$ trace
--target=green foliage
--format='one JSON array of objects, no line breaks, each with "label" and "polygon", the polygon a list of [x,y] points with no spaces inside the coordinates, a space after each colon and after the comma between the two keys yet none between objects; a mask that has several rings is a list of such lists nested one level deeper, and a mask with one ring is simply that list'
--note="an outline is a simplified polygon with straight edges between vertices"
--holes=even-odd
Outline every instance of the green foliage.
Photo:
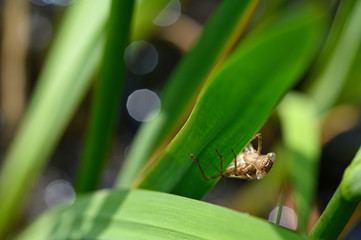
[{"label": "green foliage", "polygon": [[351,71],[353,63],[357,55],[361,39],[361,29],[359,25],[361,21],[361,1],[346,1],[341,3],[341,9],[334,28],[329,37],[330,46],[324,54],[329,55],[325,62],[326,64],[323,66],[322,71],[315,80],[311,90],[311,94],[321,111],[325,111],[334,105],[339,96],[342,87],[346,81],[348,75]]},{"label": "green foliage", "polygon": [[[103,27],[105,23],[107,10],[109,7],[108,0],[89,5],[86,1],[79,1],[71,7],[66,15],[39,79],[29,107],[12,145],[8,152],[1,170],[0,179],[0,236],[12,222],[22,208],[24,197],[45,165],[51,153],[75,111],[90,84],[91,76],[99,62],[104,42],[103,35]],[[88,18],[89,15],[98,17]],[[85,25],[84,19],[88,19]]]},{"label": "green foliage", "polygon": [[332,198],[328,204],[326,208],[309,235],[311,239],[337,239],[343,229],[355,210],[359,202],[348,201],[342,194],[338,187]]},{"label": "green foliage", "polygon": [[[219,172],[219,158],[215,153],[215,149],[219,150],[222,155],[226,166],[230,164],[233,159],[231,149],[240,152],[262,125],[281,97],[298,79],[315,55],[322,26],[322,20],[317,13],[307,8],[293,13],[293,15],[282,15],[257,29],[246,38],[212,77],[204,88],[188,121],[159,158],[154,167],[146,174],[142,173],[141,180],[138,187],[168,192],[199,199],[214,185],[215,181],[205,181],[200,174],[198,168],[188,155],[192,154],[201,161],[206,175],[212,175]],[[294,49],[294,43],[299,47]]]},{"label": "green foliage", "polygon": [[188,117],[201,88],[215,69],[217,69],[234,45],[239,36],[243,31],[248,20],[255,7],[257,1],[253,0],[242,1],[234,0],[224,1],[205,27],[203,33],[195,47],[179,65],[170,78],[169,83],[162,92],[162,108],[158,117],[151,122],[143,124],[136,137],[127,155],[126,161],[117,181],[117,187],[129,187],[139,171],[155,151],[160,149],[171,140]]},{"label": "green foliage", "polygon": [[[47,211],[19,235],[17,239],[117,239],[121,238],[142,239],[305,239],[309,213],[314,202],[320,145],[320,123],[319,114],[333,106],[340,95],[342,87],[353,82],[359,70],[353,66],[353,60],[359,61],[360,31],[357,24],[360,17],[360,1],[341,5],[326,45],[311,78],[310,95],[290,93],[279,106],[283,143],[279,146],[282,158],[265,179],[267,189],[255,186],[253,202],[275,192],[279,186],[284,186],[285,176],[289,176],[299,217],[301,233],[285,229],[259,218],[199,201],[219,180],[205,181],[190,156],[191,152],[199,160],[207,176],[219,173],[219,160],[216,149],[222,154],[225,168],[233,159],[232,149],[239,153],[270,116],[284,95],[308,72],[320,49],[326,28],[325,23],[330,14],[312,5],[285,8],[274,14],[270,14],[286,1],[276,1],[264,14],[273,16],[265,21],[256,0],[228,0],[222,2],[206,25],[194,49],[187,54],[170,77],[162,94],[162,111],[156,119],[142,126],[133,143],[116,184],[118,188],[144,188],[176,194],[124,189],[94,192],[77,198],[74,204]],[[116,120],[122,82],[116,80],[124,78],[124,64],[118,65],[114,59],[121,58],[129,36],[134,39],[143,39],[155,29],[147,26],[168,0],[135,1],[133,14],[133,0],[93,2],[78,0],[68,11],[46,61],[22,124],[6,156],[0,175],[0,238],[4,237],[19,215],[28,192],[45,165],[90,84],[104,49],[100,79],[97,85],[91,123],[84,150],[84,160],[79,170],[78,191],[93,190],[102,174],[102,167],[111,144]],[[346,171],[338,189],[309,236],[315,239],[337,239],[360,200],[360,169],[361,149]],[[280,206],[287,200],[281,199]]]},{"label": "green foliage", "polygon": [[130,25],[134,2],[133,0],[127,1],[113,1],[111,8],[110,15],[107,27],[107,42],[105,47],[101,75],[97,84],[89,127],[89,131],[85,143],[83,157],[79,169],[79,173],[76,187],[78,192],[95,190],[101,177],[103,167],[112,141],[114,137],[114,133],[116,129],[116,120],[119,114],[119,103],[121,98],[125,73],[125,63],[123,59],[119,62],[119,58],[123,55],[128,43]]},{"label": "green foliage", "polygon": [[[8,152],[1,169],[0,178],[0,237],[13,222],[20,211],[25,197],[43,168],[83,97],[91,82],[93,74],[99,64],[104,46],[105,27],[110,7],[110,0],[105,0],[94,4],[84,0],[78,0],[66,13],[38,80],[37,85],[22,123]],[[163,1],[155,1],[151,8],[141,0],[136,6],[137,11],[144,11],[144,7],[148,10],[146,15],[137,14],[139,18],[133,19],[135,30],[143,23],[147,21],[142,18],[149,19],[166,3]],[[133,38],[139,38],[144,32],[133,30]]]},{"label": "green foliage", "polygon": [[349,220],[359,203],[361,198],[360,178],[361,174],[361,170],[360,166],[361,160],[361,149],[360,147],[351,164],[348,167],[344,173],[344,175],[340,185],[339,186],[310,234],[311,239],[337,239],[343,229]]},{"label": "green foliage", "polygon": [[317,116],[317,109],[314,102],[306,96],[301,94],[291,93],[285,97],[285,98],[280,105],[279,110],[283,135],[285,146],[288,150],[287,159],[288,172],[290,175],[295,194],[295,202],[298,207],[298,214],[300,223],[300,229],[306,231],[310,212],[314,201],[318,175],[318,160],[320,156],[320,127],[316,118]]},{"label": "green foliage", "polygon": [[226,239],[235,239],[239,238],[260,240],[265,239],[307,239],[302,236],[284,228],[270,224],[266,221],[221,207],[177,196],[162,193],[139,190],[117,190],[113,191],[103,191],[82,197],[72,206],[51,211],[45,214],[16,239],[35,239],[39,240],[46,239]]},{"label": "green foliage", "polygon": [[344,172],[344,175],[341,184],[341,191],[344,197],[349,200],[352,201],[360,201],[361,199],[361,148],[360,148],[356,155],[354,159]]}]

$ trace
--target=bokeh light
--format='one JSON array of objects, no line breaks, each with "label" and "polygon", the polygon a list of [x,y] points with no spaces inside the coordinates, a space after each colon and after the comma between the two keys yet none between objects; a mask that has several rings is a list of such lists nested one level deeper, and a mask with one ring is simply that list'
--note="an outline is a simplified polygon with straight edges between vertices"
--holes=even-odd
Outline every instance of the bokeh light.
[{"label": "bokeh light", "polygon": [[75,191],[70,183],[64,180],[55,180],[50,183],[46,188],[44,194],[44,198],[45,202],[48,207],[53,207],[57,205],[66,203],[67,204],[71,204],[75,201],[76,197]]},{"label": "bokeh light", "polygon": [[[294,230],[296,230],[298,225],[298,219],[296,214],[294,210],[291,208],[284,206],[283,206],[279,225]],[[279,207],[275,207],[270,213],[269,216],[268,221],[275,223],[276,223],[277,216],[279,209]]]},{"label": "bokeh light", "polygon": [[155,47],[151,44],[145,41],[137,41],[133,42],[126,48],[124,56],[125,62],[129,70],[138,75],[143,75],[148,73],[154,70],[154,69],[158,63],[158,53]]},{"label": "bokeh light", "polygon": [[147,89],[140,89],[142,90],[137,90],[133,92],[133,93],[129,95],[126,105],[129,115],[136,120],[140,122],[144,122],[149,121],[153,119],[158,115],[160,111],[161,103],[159,98],[156,93]]}]

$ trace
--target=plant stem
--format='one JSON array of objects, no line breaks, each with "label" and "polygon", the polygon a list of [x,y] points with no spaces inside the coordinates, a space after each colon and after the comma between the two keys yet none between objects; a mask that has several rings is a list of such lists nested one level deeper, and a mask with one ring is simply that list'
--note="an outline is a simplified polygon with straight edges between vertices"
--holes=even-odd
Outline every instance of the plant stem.
[{"label": "plant stem", "polygon": [[347,223],[357,206],[359,202],[354,202],[348,201],[343,197],[340,190],[340,186],[339,186],[328,204],[326,208],[309,235],[311,239],[327,239],[329,240],[333,239],[337,239],[343,229]]},{"label": "plant stem", "polygon": [[284,204],[286,192],[286,187],[284,183],[283,183],[281,187],[280,200],[278,206],[279,207],[278,210],[277,214],[276,223],[274,224],[279,225],[280,225],[281,218]]}]

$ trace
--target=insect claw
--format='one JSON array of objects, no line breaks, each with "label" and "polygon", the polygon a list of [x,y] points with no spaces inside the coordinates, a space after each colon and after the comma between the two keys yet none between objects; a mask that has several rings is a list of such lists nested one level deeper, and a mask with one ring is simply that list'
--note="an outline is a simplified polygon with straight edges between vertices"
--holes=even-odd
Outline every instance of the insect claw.
[{"label": "insect claw", "polygon": [[234,157],[236,161],[237,156],[232,148],[231,150],[234,156]]}]

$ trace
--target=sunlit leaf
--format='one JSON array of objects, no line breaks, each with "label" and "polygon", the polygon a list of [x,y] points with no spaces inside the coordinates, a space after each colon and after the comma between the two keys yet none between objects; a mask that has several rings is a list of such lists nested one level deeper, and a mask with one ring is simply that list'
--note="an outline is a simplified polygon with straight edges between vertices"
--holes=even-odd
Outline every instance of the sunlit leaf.
[{"label": "sunlit leaf", "polygon": [[220,239],[225,240],[230,239],[253,239],[257,240],[268,239],[305,239],[305,237],[295,232],[254,217],[217,206],[177,196],[162,193],[139,190],[123,190],[119,191],[103,191],[79,198],[74,205],[46,213],[16,239],[20,240],[37,239],[37,240],[60,239]]},{"label": "sunlit leaf", "polygon": [[150,122],[144,123],[138,132],[127,155],[126,160],[118,179],[117,184],[118,187],[129,187],[136,175],[144,164],[148,161],[152,154],[157,155],[159,150],[171,140],[187,118],[192,108],[198,94],[203,84],[229,53],[234,46],[238,38],[243,31],[258,1],[256,0],[247,0],[243,1],[235,0],[223,1],[215,13],[206,25],[202,35],[194,48],[183,60],[172,74],[168,83],[162,93],[162,108],[160,113],[157,118]]},{"label": "sunlit leaf", "polygon": [[341,191],[345,198],[350,200],[359,201],[361,200],[361,148],[360,148],[355,157],[351,163],[347,168],[344,173],[343,178],[341,184]]},{"label": "sunlit leaf", "polygon": [[288,167],[288,171],[294,188],[295,197],[295,201],[298,212],[300,229],[306,232],[308,224],[309,214],[313,205],[317,183],[318,175],[318,168],[320,153],[320,129],[317,117],[317,109],[315,103],[308,97],[304,95],[295,93],[290,93],[285,98],[280,105],[279,110],[284,141],[284,143],[288,151],[288,158],[286,161]]},{"label": "sunlit leaf", "polygon": [[44,166],[81,100],[90,84],[91,76],[100,59],[103,48],[103,33],[109,1],[103,1],[90,4],[86,1],[77,1],[65,16],[60,29],[39,78],[35,91],[32,96],[31,101],[20,127],[6,157],[0,176],[0,235],[13,220],[19,211],[27,193]]},{"label": "sunlit leaf", "polygon": [[[337,25],[330,35],[331,40],[337,42],[332,50],[322,71],[312,84],[311,93],[321,111],[324,111],[333,106],[339,95],[343,85],[349,73],[361,43],[361,28],[359,27],[361,20],[361,1],[355,1],[352,7],[346,8],[347,16],[345,21],[344,19],[344,25],[341,27]],[[345,5],[350,5],[350,1]],[[344,3],[341,6],[341,11],[342,10]]]},{"label": "sunlit leaf", "polygon": [[256,30],[244,40],[231,56],[210,80],[204,88],[190,117],[182,129],[153,166],[145,166],[144,171],[139,174],[134,186],[173,193],[194,198],[201,198],[212,186],[217,181],[205,181],[202,177],[197,166],[190,157],[191,153],[200,160],[206,175],[212,175],[219,172],[219,158],[215,152],[217,148],[222,155],[226,166],[233,160],[232,149],[239,153],[268,117],[282,96],[299,78],[307,68],[317,51],[322,30],[323,22],[318,12],[310,8],[300,8],[295,11],[287,12]]},{"label": "sunlit leaf", "polygon": [[85,141],[83,153],[79,167],[76,188],[78,192],[90,191],[96,189],[100,180],[103,170],[115,132],[116,124],[119,114],[119,105],[122,94],[123,84],[125,76],[125,69],[124,52],[129,42],[129,35],[131,23],[131,18],[134,4],[134,0],[113,0],[111,6],[110,14],[107,27],[106,41],[101,72],[100,77],[96,84],[91,115],[88,128],[87,137]]}]

